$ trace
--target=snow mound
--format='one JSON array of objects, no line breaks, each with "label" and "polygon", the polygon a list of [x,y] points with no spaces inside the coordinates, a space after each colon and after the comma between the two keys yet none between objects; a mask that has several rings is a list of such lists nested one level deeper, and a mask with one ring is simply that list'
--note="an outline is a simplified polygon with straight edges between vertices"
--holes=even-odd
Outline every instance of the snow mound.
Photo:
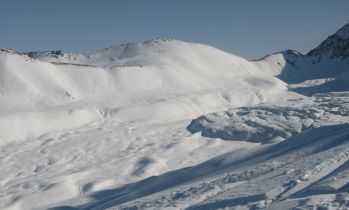
[{"label": "snow mound", "polygon": [[[154,40],[149,42],[127,44],[102,50],[90,55],[86,62],[81,65],[73,65],[74,63],[57,64],[60,58],[54,58],[56,63],[40,62],[48,57],[40,57],[39,61],[18,55],[0,54],[1,76],[3,82],[0,88],[4,91],[2,97],[20,98],[18,96],[25,96],[34,103],[44,104],[48,106],[65,104],[77,101],[101,101],[112,98],[121,99],[125,97],[142,96],[146,97],[159,96],[166,94],[188,94],[203,91],[232,89],[240,87],[238,93],[247,87],[250,91],[243,91],[259,93],[268,100],[268,92],[273,93],[285,89],[285,84],[274,78],[265,74],[253,64],[244,59],[205,45],[187,43],[179,41],[165,41]],[[96,64],[101,67],[83,66],[90,62]],[[109,59],[114,58],[118,65]],[[80,60],[76,58],[77,63]]]},{"label": "snow mound", "polygon": [[[272,76],[266,75],[252,63],[242,58],[224,52],[209,46],[198,44],[193,44],[171,39],[157,39],[140,43],[130,43],[101,50],[91,54],[68,54],[61,51],[22,54],[0,51],[0,101],[2,105],[0,112],[0,119],[6,115],[15,114],[19,111],[26,113],[35,121],[35,115],[29,114],[43,111],[42,116],[50,111],[54,113],[66,110],[83,109],[99,109],[107,116],[120,121],[130,121],[139,120],[148,121],[179,120],[193,118],[206,113],[222,110],[230,106],[253,105],[269,100],[286,89],[285,84]],[[22,131],[28,135],[20,134],[16,135],[6,134],[4,142],[9,142],[16,137],[29,138],[29,133]],[[9,128],[8,132],[20,132]],[[23,121],[21,128],[29,121]]]},{"label": "snow mound", "polygon": [[291,101],[287,106],[286,102],[283,106],[277,106],[269,104],[253,107],[246,107],[231,109],[227,111],[205,115],[193,120],[187,128],[191,133],[201,132],[202,136],[214,138],[220,138],[226,140],[241,140],[253,142],[268,143],[287,139],[294,135],[307,130],[313,129],[318,127],[339,124],[349,122],[349,108],[346,104],[347,98],[339,95],[331,94],[318,94],[313,97],[314,103],[308,104],[298,107],[294,103],[305,104],[301,100]]}]

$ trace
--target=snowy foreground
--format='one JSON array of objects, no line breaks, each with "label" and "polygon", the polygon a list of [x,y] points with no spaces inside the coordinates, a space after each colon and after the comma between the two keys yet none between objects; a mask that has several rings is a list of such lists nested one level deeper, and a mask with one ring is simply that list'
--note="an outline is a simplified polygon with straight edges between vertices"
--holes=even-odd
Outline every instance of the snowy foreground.
[{"label": "snowy foreground", "polygon": [[58,210],[81,209],[298,209],[349,209],[349,25],[346,25],[306,55],[290,50],[276,53],[255,61],[249,61],[206,45],[188,43],[171,39],[156,39],[140,43],[130,43],[101,50],[88,54],[75,54],[58,51],[21,53],[5,50],[0,50],[0,209],[53,209]]}]

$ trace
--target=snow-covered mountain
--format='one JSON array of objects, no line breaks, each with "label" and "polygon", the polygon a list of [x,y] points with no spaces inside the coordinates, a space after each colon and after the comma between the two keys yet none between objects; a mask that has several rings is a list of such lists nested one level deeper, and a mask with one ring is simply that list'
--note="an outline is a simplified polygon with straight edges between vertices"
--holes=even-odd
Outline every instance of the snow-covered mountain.
[{"label": "snow-covered mountain", "polygon": [[[255,61],[256,65],[265,70],[264,71],[276,76],[287,83],[299,83],[308,80],[312,80],[328,78],[338,79],[343,78],[347,78],[347,76],[341,76],[348,74],[349,56],[349,24],[346,24],[334,34],[330,36],[317,47],[305,55],[293,50],[288,50],[276,53]],[[337,87],[330,87],[332,88],[343,89],[342,84]],[[347,82],[347,80],[343,81],[339,80],[340,83]]]},{"label": "snow-covered mountain", "polygon": [[84,54],[59,51],[29,52],[0,51],[0,209],[126,209],[216,209],[221,208],[264,209],[279,209],[328,207],[347,208],[349,201],[347,194],[348,174],[349,71],[348,44],[348,23],[306,55],[293,50],[278,52],[255,61],[250,61],[206,45],[165,38],[155,39],[139,43],[129,43]]},{"label": "snow-covered mountain", "polygon": [[320,62],[322,57],[324,56],[328,56],[332,59],[339,59],[343,60],[349,58],[349,24],[347,24],[341,28],[334,34],[330,36],[317,47],[309,52],[306,56],[311,57],[318,62]]}]

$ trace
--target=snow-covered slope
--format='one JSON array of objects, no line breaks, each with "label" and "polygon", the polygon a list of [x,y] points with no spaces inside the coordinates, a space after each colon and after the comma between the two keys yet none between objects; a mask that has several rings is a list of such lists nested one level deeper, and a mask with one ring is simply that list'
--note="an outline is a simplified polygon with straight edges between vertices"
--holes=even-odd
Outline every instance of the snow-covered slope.
[{"label": "snow-covered slope", "polygon": [[[277,91],[283,88],[283,83],[265,74],[252,64],[244,59],[205,45],[187,43],[175,40],[166,40],[158,39],[142,43],[122,45],[102,50],[89,55],[77,54],[65,54],[61,57],[39,56],[39,60],[35,60],[19,55],[1,54],[2,79],[7,80],[2,83],[3,96],[17,98],[21,96],[31,96],[27,98],[36,104],[40,101],[48,106],[83,100],[88,101],[99,101],[119,96],[124,97],[172,94],[187,94],[202,91],[206,91],[241,86],[240,90],[248,88],[254,92],[260,91],[262,96],[264,92]],[[84,66],[92,63],[98,67]],[[82,65],[71,65],[71,63],[78,63]],[[40,62],[49,60],[51,62]]]},{"label": "snow-covered slope", "polygon": [[[36,53],[29,53],[29,57],[22,54],[11,53],[3,51],[0,55],[1,92],[0,99],[2,106],[1,112],[7,121],[11,119],[17,127],[23,127],[28,122],[20,120],[17,115],[19,111],[25,115],[34,116],[42,110],[48,110],[61,116],[62,110],[69,110],[82,109],[98,118],[98,112],[102,115],[110,115],[119,120],[124,121],[142,119],[142,120],[189,119],[198,115],[226,108],[230,106],[253,105],[270,99],[279,92],[285,89],[284,83],[270,76],[266,75],[252,64],[246,60],[205,45],[187,43],[175,40],[163,39],[156,39],[148,42],[122,45],[101,50],[89,55],[57,53],[52,57],[50,53]],[[2,123],[0,129],[8,131],[1,134],[1,143],[33,136],[21,135],[19,130],[12,130]],[[44,134],[46,121],[39,120],[36,135]]]},{"label": "snow-covered slope", "polygon": [[[348,201],[347,187],[348,179],[348,152],[349,135],[348,125],[337,125],[318,128],[312,131],[303,133],[278,144],[262,146],[253,149],[230,152],[196,166],[176,171],[116,189],[112,195],[101,202],[92,202],[87,206],[81,206],[82,209],[163,209],[167,207],[175,207],[175,209],[245,209],[324,209],[328,208],[341,209],[348,209]],[[97,197],[98,193],[90,196]]]},{"label": "snow-covered slope", "polygon": [[[230,107],[255,105],[262,102],[276,100],[286,89],[286,84],[272,76],[267,75],[252,63],[244,59],[227,53],[206,45],[188,43],[170,39],[156,39],[149,41],[112,47],[89,54],[74,54],[57,51],[34,53],[20,53],[4,50],[0,51],[0,144],[2,153],[0,158],[2,171],[1,179],[0,208],[19,209],[43,208],[43,206],[102,189],[115,184],[120,185],[172,170],[193,165],[230,150],[253,146],[249,143],[231,144],[218,139],[206,142],[199,136],[192,135],[185,130],[190,120],[203,114],[224,110]],[[36,199],[44,197],[44,201],[32,203]]]},{"label": "snow-covered slope", "polygon": [[139,43],[130,43],[100,50],[89,54],[69,53],[58,51],[19,53],[7,50],[0,50],[0,209],[14,210],[31,209],[167,209],[217,209],[221,208],[262,209],[323,208],[327,207],[348,208],[348,165],[349,117],[348,29],[347,24],[306,56],[291,50],[279,52],[255,61],[249,61],[206,45],[190,43],[172,39],[156,39]]}]

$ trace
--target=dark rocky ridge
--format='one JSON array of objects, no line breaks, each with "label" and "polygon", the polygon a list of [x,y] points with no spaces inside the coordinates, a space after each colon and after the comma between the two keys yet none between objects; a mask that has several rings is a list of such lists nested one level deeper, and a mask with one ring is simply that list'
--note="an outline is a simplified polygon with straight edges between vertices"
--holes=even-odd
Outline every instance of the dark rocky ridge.
[{"label": "dark rocky ridge", "polygon": [[325,40],[317,47],[306,54],[306,56],[313,57],[318,57],[327,54],[329,55],[331,59],[345,59],[349,57],[349,24],[346,24],[334,34],[330,36]]}]

